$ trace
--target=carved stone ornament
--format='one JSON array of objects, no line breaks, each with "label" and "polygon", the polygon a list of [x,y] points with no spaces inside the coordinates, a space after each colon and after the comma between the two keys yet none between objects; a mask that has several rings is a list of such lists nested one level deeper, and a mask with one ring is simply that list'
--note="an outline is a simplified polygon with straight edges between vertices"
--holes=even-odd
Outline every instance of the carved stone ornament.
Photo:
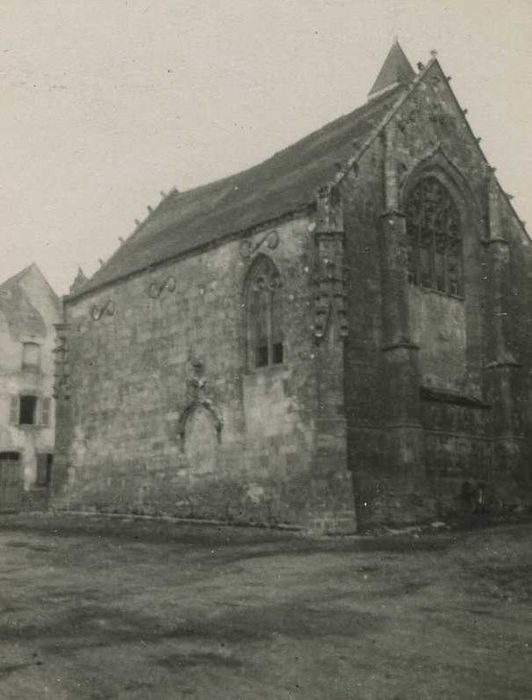
[{"label": "carved stone ornament", "polygon": [[54,357],[54,379],[53,396],[58,400],[68,400],[71,394],[70,371],[69,358],[68,335],[70,328],[68,324],[63,323],[59,324],[55,324],[56,332],[55,347],[53,351]]},{"label": "carved stone ornament", "polygon": [[267,247],[272,250],[278,246],[279,242],[279,236],[278,231],[274,230],[266,233],[260,238],[254,242],[247,240],[242,241],[240,245],[240,254],[243,259],[247,259],[254,255],[265,242]]},{"label": "carved stone ornament", "polygon": [[397,179],[399,183],[403,183],[404,182],[406,178],[408,173],[408,169],[407,165],[403,162],[398,160],[396,168],[397,178]]},{"label": "carved stone ornament", "polygon": [[343,267],[339,262],[326,259],[318,260],[318,267],[314,282],[316,286],[314,313],[314,336],[317,341],[324,339],[330,323],[336,323],[340,337],[345,338],[348,334],[348,327],[346,309],[346,296],[344,286],[344,278],[345,272]]},{"label": "carved stone ornament", "polygon": [[149,296],[153,299],[160,297],[163,291],[173,292],[176,287],[176,281],[174,277],[170,276],[165,281],[161,282],[154,282],[149,285],[148,292]]},{"label": "carved stone ornament", "polygon": [[113,316],[115,312],[115,305],[114,301],[110,299],[100,305],[94,304],[91,308],[90,314],[92,319],[96,321],[100,320],[104,314],[108,316]]},{"label": "carved stone ornament", "polygon": [[441,126],[451,125],[454,121],[454,117],[442,111],[442,109],[435,105],[431,105],[428,118],[432,122]]},{"label": "carved stone ornament", "polygon": [[259,274],[254,277],[251,283],[250,288],[252,291],[259,292],[263,290],[274,291],[282,287],[282,281],[279,273],[277,269],[272,270],[270,269],[266,269],[263,274]]},{"label": "carved stone ornament", "polygon": [[342,201],[337,190],[329,188],[320,188],[317,192],[317,228],[314,234],[316,246],[316,254],[313,281],[315,286],[314,309],[314,321],[313,328],[316,341],[321,341],[327,334],[328,329],[334,326],[334,337],[347,337],[348,329],[346,307],[344,256],[344,238]]}]

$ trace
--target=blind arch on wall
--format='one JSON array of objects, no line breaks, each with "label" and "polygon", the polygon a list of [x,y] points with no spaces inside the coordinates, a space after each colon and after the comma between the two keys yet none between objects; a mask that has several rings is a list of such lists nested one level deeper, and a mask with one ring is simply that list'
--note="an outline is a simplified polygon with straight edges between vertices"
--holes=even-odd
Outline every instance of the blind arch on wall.
[{"label": "blind arch on wall", "polygon": [[284,344],[282,298],[282,285],[280,273],[271,259],[261,254],[254,261],[248,271],[244,292],[246,355],[247,370],[274,365],[282,364],[284,357]]},{"label": "blind arch on wall", "polygon": [[408,250],[408,277],[411,284],[436,290],[454,296],[463,296],[464,291],[463,276],[462,227],[460,212],[453,197],[448,189],[437,177],[432,175],[421,178],[410,191],[406,199],[405,208]]}]

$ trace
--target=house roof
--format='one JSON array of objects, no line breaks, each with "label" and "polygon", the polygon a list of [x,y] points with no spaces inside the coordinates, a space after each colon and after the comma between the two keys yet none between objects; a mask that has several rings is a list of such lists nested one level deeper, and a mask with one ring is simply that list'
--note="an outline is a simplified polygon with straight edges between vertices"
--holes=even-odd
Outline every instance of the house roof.
[{"label": "house roof", "polygon": [[[46,336],[46,324],[41,314],[31,301],[28,293],[22,284],[25,277],[32,274],[39,274],[49,287],[38,267],[33,263],[6,280],[0,286],[0,314],[6,321],[12,337],[17,338],[24,334],[28,334],[41,337]],[[59,309],[59,300],[54,293],[55,300]]]},{"label": "house roof", "polygon": [[61,303],[59,298],[37,264],[34,262],[32,263],[10,277],[0,284],[0,293],[3,289],[5,291],[11,289],[13,286],[23,282],[24,278],[28,278],[33,275],[35,277],[41,280],[42,284],[47,288],[54,303],[59,310],[61,307]]},{"label": "house roof", "polygon": [[194,249],[300,210],[314,203],[317,188],[327,183],[354,153],[355,148],[382,120],[392,108],[402,90],[398,87],[328,124],[258,165],[237,174],[185,192],[172,191],[85,285],[72,292],[72,298],[98,287]]},{"label": "house roof", "polygon": [[0,293],[4,291],[4,299],[8,296],[5,292],[7,292],[12,288],[18,284],[25,276],[31,272],[32,268],[37,267],[34,262],[30,265],[29,265],[5,280],[0,285]]}]

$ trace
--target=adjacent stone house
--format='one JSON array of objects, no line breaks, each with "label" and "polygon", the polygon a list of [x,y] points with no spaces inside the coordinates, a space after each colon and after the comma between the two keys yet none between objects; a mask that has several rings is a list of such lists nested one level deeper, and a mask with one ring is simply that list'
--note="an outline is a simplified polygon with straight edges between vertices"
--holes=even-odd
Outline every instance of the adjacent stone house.
[{"label": "adjacent stone house", "polygon": [[0,511],[17,510],[23,507],[42,507],[46,505],[51,478],[54,446],[54,404],[53,399],[55,330],[53,326],[61,320],[61,303],[37,266],[32,264],[0,285]]},{"label": "adjacent stone house", "polygon": [[376,523],[411,521],[462,508],[479,508],[487,497],[500,506],[522,506],[530,495],[532,325],[531,242],[471,129],[435,54],[415,73],[397,42],[392,48],[369,95],[367,103],[247,171],[186,192],[172,191],[89,281],[80,280],[65,302],[65,322],[59,326],[58,447],[55,506],[348,530]]}]

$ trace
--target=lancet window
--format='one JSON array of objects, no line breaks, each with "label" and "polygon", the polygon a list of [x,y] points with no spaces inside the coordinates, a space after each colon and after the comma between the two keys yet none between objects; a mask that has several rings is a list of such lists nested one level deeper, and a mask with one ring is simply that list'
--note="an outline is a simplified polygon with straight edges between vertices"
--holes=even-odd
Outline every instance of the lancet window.
[{"label": "lancet window", "polygon": [[279,272],[274,264],[268,257],[261,255],[255,261],[249,271],[246,284],[245,295],[247,354],[247,360],[248,370],[283,363],[283,338],[281,278]]}]

